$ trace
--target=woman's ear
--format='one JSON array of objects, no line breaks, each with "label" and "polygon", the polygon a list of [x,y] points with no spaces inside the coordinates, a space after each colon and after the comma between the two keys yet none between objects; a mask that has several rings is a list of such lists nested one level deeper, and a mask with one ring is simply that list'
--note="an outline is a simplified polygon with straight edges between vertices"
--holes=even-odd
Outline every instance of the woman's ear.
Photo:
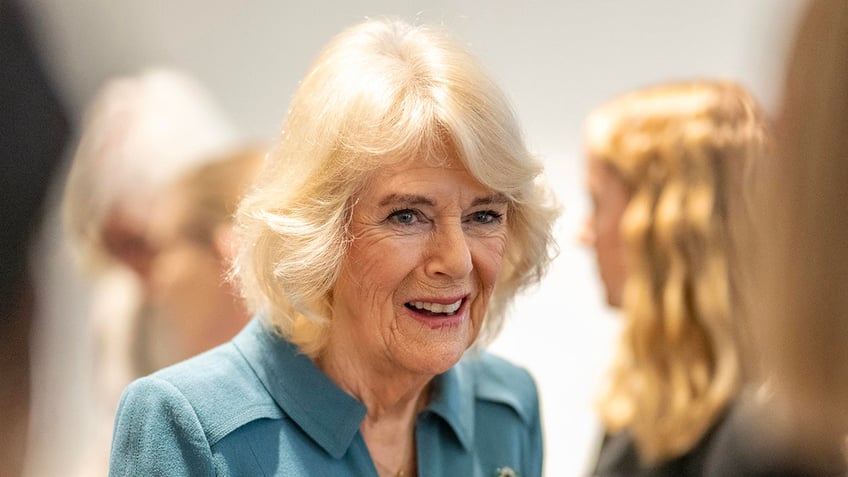
[{"label": "woman's ear", "polygon": [[227,264],[231,264],[235,257],[236,252],[233,240],[233,227],[229,224],[218,224],[213,231],[213,244],[216,252]]}]

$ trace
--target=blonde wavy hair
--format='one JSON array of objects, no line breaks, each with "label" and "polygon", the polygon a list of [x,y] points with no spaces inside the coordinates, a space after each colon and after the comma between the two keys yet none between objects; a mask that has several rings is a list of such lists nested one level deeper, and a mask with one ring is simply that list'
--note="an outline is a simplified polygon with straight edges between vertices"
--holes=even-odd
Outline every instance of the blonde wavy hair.
[{"label": "blonde wavy hair", "polygon": [[196,242],[205,245],[214,245],[216,232],[220,226],[230,226],[234,220],[236,210],[242,197],[246,194],[255,177],[262,166],[267,148],[260,144],[245,144],[228,152],[217,154],[184,175],[171,185],[168,192],[174,197],[167,197],[184,202],[187,210],[181,232]]},{"label": "blonde wavy hair", "polygon": [[509,198],[509,238],[502,267],[477,346],[486,343],[498,333],[509,304],[518,291],[541,280],[555,251],[551,230],[557,213],[546,185],[541,180],[542,166],[527,149],[515,117],[502,91],[496,86],[475,58],[439,28],[416,26],[394,19],[373,19],[341,32],[324,48],[294,94],[280,138],[270,153],[255,189],[243,201],[237,214],[239,251],[233,271],[251,308],[269,320],[277,331],[314,359],[323,351],[332,317],[331,300],[340,265],[352,239],[348,229],[354,198],[374,172],[383,167],[422,157],[437,161],[449,154],[456,156],[479,182]]},{"label": "blonde wavy hair", "polygon": [[745,217],[744,182],[752,160],[764,152],[766,116],[746,89],[733,82],[704,80],[671,83],[631,92],[613,100],[594,111],[586,121],[588,155],[609,165],[627,185],[631,196],[621,221],[627,275],[621,304],[625,316],[618,355],[599,403],[603,421],[610,431],[627,430],[633,436],[642,459],[651,463],[673,458],[690,450],[712,425],[739,390],[742,377],[737,325],[732,319],[733,247],[730,232],[735,222]]}]

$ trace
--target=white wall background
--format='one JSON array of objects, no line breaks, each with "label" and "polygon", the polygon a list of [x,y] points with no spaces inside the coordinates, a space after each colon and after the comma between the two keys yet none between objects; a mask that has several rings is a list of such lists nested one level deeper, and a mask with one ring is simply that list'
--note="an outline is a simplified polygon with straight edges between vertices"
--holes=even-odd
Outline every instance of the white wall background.
[{"label": "white wall background", "polygon": [[[592,256],[576,244],[575,235],[587,205],[583,191],[579,135],[582,119],[591,108],[612,95],[653,82],[697,76],[732,77],[747,85],[770,109],[776,104],[786,39],[802,0],[551,0],[547,1],[467,0],[316,0],[305,2],[290,0],[149,0],[32,0],[29,4],[39,27],[39,40],[53,76],[75,120],[101,83],[111,75],[132,73],[152,64],[182,67],[206,83],[248,138],[270,138],[276,133],[295,87],[320,47],[338,30],[367,16],[396,15],[419,21],[444,23],[476,52],[509,94],[524,125],[528,142],[547,165],[550,180],[566,210],[556,230],[562,251],[544,285],[519,299],[494,351],[530,368],[540,386],[546,430],[546,476],[578,476],[588,472],[599,433],[591,406],[593,394],[613,347],[616,321],[604,306]],[[40,364],[36,380],[43,409],[35,424],[51,427],[48,448],[54,459],[35,457],[41,464],[33,475],[62,475],[63,466],[75,459],[80,433],[72,428],[84,425],[73,413],[83,397],[66,391],[83,367],[79,344],[85,344],[81,314],[86,288],[71,270],[55,218],[45,228],[45,245],[41,258],[45,288],[52,299],[44,304],[46,313],[54,316],[55,326],[38,340],[51,352]]]}]

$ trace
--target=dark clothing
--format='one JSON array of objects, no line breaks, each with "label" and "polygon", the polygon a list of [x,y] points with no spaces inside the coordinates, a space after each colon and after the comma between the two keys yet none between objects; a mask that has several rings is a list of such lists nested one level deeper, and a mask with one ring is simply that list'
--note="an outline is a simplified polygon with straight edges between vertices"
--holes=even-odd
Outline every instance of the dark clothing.
[{"label": "dark clothing", "polygon": [[69,132],[68,121],[55,93],[49,85],[30,38],[24,10],[15,0],[0,0],[0,466],[2,475],[19,475],[25,450],[30,398],[30,339],[35,310],[36,299],[28,268],[30,246],[40,221],[54,171],[58,168]]},{"label": "dark clothing", "polygon": [[[30,38],[24,11],[16,0],[0,0],[0,218],[0,299],[4,312],[11,306],[10,301],[21,293],[20,288],[24,282],[29,245],[40,218],[53,174],[58,169],[70,131],[64,109],[48,81]],[[5,317],[5,313],[0,313],[0,321]]]},{"label": "dark clothing", "polygon": [[640,460],[635,442],[629,433],[607,434],[603,440],[593,477],[783,477],[832,477],[845,475],[845,468],[826,471],[808,469],[790,452],[789,447],[780,443],[766,432],[756,428],[747,409],[739,405],[734,405],[719,418],[692,450],[678,457],[652,465],[646,465]]},{"label": "dark clothing", "polygon": [[719,437],[728,417],[725,412],[720,418],[708,431],[691,451],[679,457],[652,465],[647,465],[642,462],[639,456],[635,441],[629,433],[625,431],[615,434],[608,434],[604,436],[597,463],[592,475],[599,477],[669,477],[702,476],[708,461],[715,457],[711,453],[714,443],[720,439]]}]

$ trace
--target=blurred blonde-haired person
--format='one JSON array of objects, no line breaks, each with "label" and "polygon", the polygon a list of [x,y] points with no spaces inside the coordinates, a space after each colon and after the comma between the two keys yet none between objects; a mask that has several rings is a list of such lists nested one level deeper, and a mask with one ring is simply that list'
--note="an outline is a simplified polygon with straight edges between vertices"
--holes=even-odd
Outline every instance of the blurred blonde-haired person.
[{"label": "blurred blonde-haired person", "polygon": [[702,476],[714,456],[711,448],[745,380],[733,304],[736,251],[729,234],[736,221],[745,220],[746,178],[752,162],[765,152],[767,117],[750,93],[736,82],[710,79],[667,83],[630,92],[611,100],[593,111],[586,121],[587,180],[593,208],[583,233],[583,241],[595,250],[609,305],[621,309],[623,322],[617,356],[599,400],[599,410],[606,432],[593,475]]},{"label": "blurred blonde-haired person", "polygon": [[153,204],[149,240],[154,252],[150,268],[150,301],[166,318],[167,326],[158,338],[177,360],[185,359],[229,340],[246,324],[250,316],[238,291],[226,277],[235,254],[233,245],[234,217],[240,200],[250,188],[263,163],[265,150],[258,146],[247,146],[216,156],[187,172],[168,188]]}]

